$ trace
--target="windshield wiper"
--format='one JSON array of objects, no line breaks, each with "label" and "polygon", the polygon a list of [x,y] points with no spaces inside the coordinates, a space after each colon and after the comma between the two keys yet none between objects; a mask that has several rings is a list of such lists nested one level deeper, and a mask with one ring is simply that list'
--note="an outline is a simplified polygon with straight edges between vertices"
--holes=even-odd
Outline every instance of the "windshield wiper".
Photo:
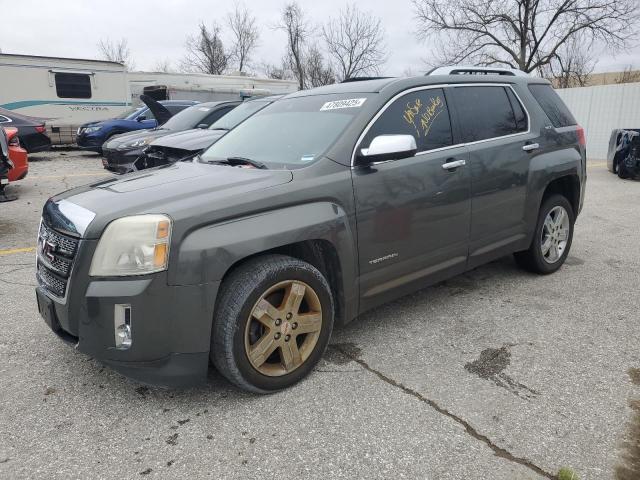
[{"label": "windshield wiper", "polygon": [[267,169],[267,167],[264,163],[244,157],[229,157],[225,160],[213,160],[206,162],[213,164],[225,164],[233,166],[244,165],[249,165],[259,169]]}]

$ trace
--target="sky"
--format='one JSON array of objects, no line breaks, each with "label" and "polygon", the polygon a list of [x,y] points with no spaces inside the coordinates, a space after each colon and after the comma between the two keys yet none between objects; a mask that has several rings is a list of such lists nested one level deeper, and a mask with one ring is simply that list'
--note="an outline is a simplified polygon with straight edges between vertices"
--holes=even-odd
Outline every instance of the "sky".
[{"label": "sky", "polygon": [[[5,2],[10,6],[0,28],[0,48],[3,52],[61,57],[99,58],[97,43],[102,39],[127,39],[136,70],[150,70],[159,62],[168,61],[176,65],[184,55],[185,36],[196,33],[200,21],[210,24],[215,21],[223,26],[227,13],[234,9],[235,0],[128,0],[106,0],[82,1],[64,0],[44,1],[22,0],[18,1],[0,0],[0,5]],[[429,42],[421,42],[415,32],[416,28],[411,0],[354,0],[358,7],[383,19],[389,58],[380,72],[385,75],[401,75],[407,71],[419,74],[427,70],[424,60],[429,58],[430,49]],[[279,64],[285,50],[285,34],[272,28],[277,24],[285,0],[243,0],[245,4],[255,17],[260,28],[260,44],[253,56],[254,70],[260,71],[259,66],[265,62]],[[631,64],[640,69],[640,44],[614,56],[606,50],[594,53],[599,57],[596,71],[618,71]],[[299,0],[299,4],[312,22],[320,25],[345,6],[348,0]]]}]

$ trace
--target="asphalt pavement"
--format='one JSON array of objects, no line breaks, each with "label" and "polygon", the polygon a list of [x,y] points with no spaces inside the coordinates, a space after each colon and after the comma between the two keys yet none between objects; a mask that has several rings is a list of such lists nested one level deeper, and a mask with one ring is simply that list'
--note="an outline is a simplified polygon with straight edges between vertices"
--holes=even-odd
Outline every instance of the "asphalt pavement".
[{"label": "asphalt pavement", "polygon": [[38,315],[34,292],[34,246],[42,204],[54,193],[111,176],[102,169],[98,155],[75,152],[53,152],[31,156],[29,177],[11,187],[20,199],[0,206],[0,479],[200,478],[229,479],[265,478],[470,479],[512,480],[554,478],[562,467],[570,468],[582,479],[640,479],[640,322],[638,288],[640,284],[640,182],[624,181],[607,172],[602,162],[589,163],[586,205],[577,223],[572,250],[565,266],[557,274],[541,277],[520,271],[510,256],[372,311],[336,332],[324,358],[309,378],[287,391],[259,397],[236,390],[211,368],[207,384],[192,390],[168,390],[143,386],[127,379],[58,341]]}]

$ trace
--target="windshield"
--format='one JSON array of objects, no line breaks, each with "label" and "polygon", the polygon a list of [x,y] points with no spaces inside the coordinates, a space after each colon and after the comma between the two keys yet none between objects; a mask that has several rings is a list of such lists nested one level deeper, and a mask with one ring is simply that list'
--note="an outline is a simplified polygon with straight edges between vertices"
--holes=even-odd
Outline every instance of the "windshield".
[{"label": "windshield", "polygon": [[206,162],[223,160],[232,157],[244,157],[263,163],[269,168],[301,168],[321,157],[324,153],[338,138],[359,112],[366,99],[366,94],[352,94],[348,96],[344,95],[320,95],[279,100],[273,103],[232,130],[215,143],[201,155],[201,160]]},{"label": "windshield", "polygon": [[265,107],[271,103],[270,101],[262,101],[252,100],[254,101],[249,101],[240,105],[224,116],[212,124],[209,129],[214,130],[218,129],[225,130],[230,130],[246,119]]},{"label": "windshield", "polygon": [[177,131],[195,128],[201,123],[205,123],[204,121],[212,112],[214,108],[205,106],[195,105],[184,109],[174,115],[162,125],[161,129],[175,130]]},{"label": "windshield", "polygon": [[132,119],[137,116],[138,113],[147,108],[143,106],[136,106],[125,111],[119,115],[114,118],[119,119],[125,119],[129,120]]}]

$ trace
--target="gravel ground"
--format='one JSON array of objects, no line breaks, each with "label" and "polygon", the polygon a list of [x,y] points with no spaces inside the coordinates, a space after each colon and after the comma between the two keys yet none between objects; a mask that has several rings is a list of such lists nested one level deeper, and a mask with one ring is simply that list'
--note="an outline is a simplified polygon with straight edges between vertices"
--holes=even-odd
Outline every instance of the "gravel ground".
[{"label": "gravel ground", "polygon": [[32,155],[30,176],[12,187],[20,200],[0,206],[0,478],[314,478],[529,479],[554,478],[561,467],[570,467],[583,479],[640,479],[638,449],[640,426],[640,363],[637,289],[640,277],[640,182],[623,181],[608,173],[601,162],[590,163],[587,201],[577,226],[572,251],[566,265],[555,275],[543,277],[523,273],[509,257],[369,312],[345,328],[336,330],[328,353],[310,377],[292,389],[266,397],[240,393],[213,371],[204,387],[182,391],[149,388],[126,379],[60,342],[39,318],[34,297],[33,249],[42,204],[52,193],[100,179],[105,175],[97,155],[71,152]]}]

